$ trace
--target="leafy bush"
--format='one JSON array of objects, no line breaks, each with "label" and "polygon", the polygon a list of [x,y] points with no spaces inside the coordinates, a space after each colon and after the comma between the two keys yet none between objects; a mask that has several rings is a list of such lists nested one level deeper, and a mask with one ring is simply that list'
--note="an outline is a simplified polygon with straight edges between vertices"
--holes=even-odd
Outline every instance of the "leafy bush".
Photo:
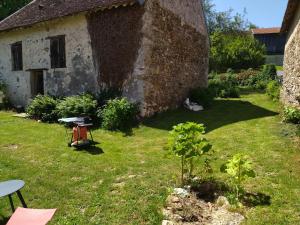
[{"label": "leafy bush", "polygon": [[270,81],[267,85],[266,92],[270,97],[272,100],[277,101],[279,100],[280,96],[280,85],[277,81],[274,80]]},{"label": "leafy bush", "polygon": [[247,70],[241,71],[241,72],[237,74],[236,78],[238,83],[238,85],[243,86],[251,86],[251,83],[250,82],[253,77],[254,77],[254,78],[258,76],[260,72],[257,70],[249,69]]},{"label": "leafy bush", "polygon": [[265,46],[255,39],[250,35],[238,33],[231,34],[219,32],[215,32],[215,33],[211,35],[211,42],[210,65],[210,69],[219,72],[225,72],[229,68],[236,70],[252,68],[257,68],[264,64],[265,60]]},{"label": "leafy bush", "polygon": [[191,101],[199,104],[205,107],[206,107],[210,106],[214,98],[214,94],[211,89],[207,88],[199,88],[191,91],[190,95],[190,99]]},{"label": "leafy bush", "polygon": [[3,92],[6,90],[6,86],[4,82],[5,81],[0,80],[0,91],[4,91]]},{"label": "leafy bush", "polygon": [[208,76],[208,80],[214,79],[218,77],[218,73],[213,71],[214,72],[209,73]]},{"label": "leafy bush", "polygon": [[240,91],[237,85],[237,80],[235,75],[231,74],[223,75],[225,74],[221,75],[220,74],[219,78],[214,78],[216,79],[209,80],[209,88],[215,97],[230,98],[228,97],[234,98],[238,98],[240,95]]},{"label": "leafy bush", "polygon": [[58,103],[57,108],[57,112],[60,117],[68,117],[85,116],[89,116],[94,117],[96,114],[97,106],[97,102],[91,95],[87,94],[82,94],[84,95],[79,95],[75,96],[67,97]]},{"label": "leafy bush", "polygon": [[228,160],[229,161],[225,164],[221,166],[221,171],[228,174],[230,176],[232,184],[233,184],[235,188],[235,192],[236,200],[238,203],[243,192],[242,184],[247,178],[251,178],[255,177],[255,173],[253,169],[252,168],[252,163],[249,159],[249,157],[242,154],[235,154],[232,159]]},{"label": "leafy bush", "polygon": [[240,96],[240,91],[238,87],[226,87],[225,89],[221,90],[220,95],[219,93],[219,97],[224,98],[239,98]]},{"label": "leafy bush", "polygon": [[269,82],[275,80],[273,81],[277,81],[277,79],[276,66],[271,64],[272,65],[264,65],[264,66],[261,72],[256,76],[251,76],[248,81],[248,85],[252,87],[257,89],[264,90],[266,89]]},{"label": "leafy bush", "polygon": [[57,100],[50,96],[39,95],[35,97],[27,108],[26,111],[27,113],[31,118],[40,120],[44,122],[53,122],[57,121],[58,117],[56,109],[58,102]]},{"label": "leafy bush", "polygon": [[298,109],[294,107],[289,106],[284,108],[283,113],[284,121],[287,122],[296,124],[300,124],[300,109]]},{"label": "leafy bush", "polygon": [[8,103],[8,101],[6,97],[6,86],[3,81],[0,80],[0,109],[2,109],[6,107]]},{"label": "leafy bush", "polygon": [[137,105],[129,102],[126,98],[115,98],[117,99],[109,100],[108,102],[104,107],[104,108],[99,110],[98,112],[98,116],[102,119],[102,126],[104,129],[111,130],[121,130],[121,131],[130,129],[131,127],[135,125],[137,119],[138,109]]},{"label": "leafy bush", "polygon": [[103,106],[110,100],[113,99],[120,97],[121,97],[122,93],[121,90],[114,88],[108,88],[100,91],[96,96],[97,102],[98,102],[98,106],[102,107]]},{"label": "leafy bush", "polygon": [[213,147],[209,143],[203,136],[205,132],[205,128],[203,124],[199,124],[191,122],[183,123],[177,125],[172,128],[174,129],[170,132],[169,139],[169,147],[171,152],[177,156],[181,157],[181,181],[183,186],[186,180],[190,180],[193,174],[194,164],[194,159],[201,156],[209,151]]},{"label": "leafy bush", "polygon": [[276,66],[272,64],[268,64],[266,65],[263,66],[262,74],[261,72],[262,79],[267,80],[275,80],[277,76],[277,73]]}]

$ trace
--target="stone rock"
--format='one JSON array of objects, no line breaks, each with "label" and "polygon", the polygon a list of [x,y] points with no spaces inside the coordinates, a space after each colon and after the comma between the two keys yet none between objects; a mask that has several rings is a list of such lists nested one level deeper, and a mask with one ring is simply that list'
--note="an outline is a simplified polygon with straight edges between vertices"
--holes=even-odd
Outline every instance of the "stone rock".
[{"label": "stone rock", "polygon": [[206,201],[198,197],[196,192],[192,191],[187,193],[186,190],[181,188],[176,191],[180,193],[184,192],[188,194],[188,196],[181,196],[174,193],[170,195],[167,199],[167,203],[166,208],[163,209],[163,214],[165,219],[162,224],[185,225],[238,225],[245,219],[242,215],[238,213],[230,212],[228,209],[230,205],[226,197],[220,196],[215,203]]},{"label": "stone rock", "polygon": [[227,209],[230,207],[230,204],[227,198],[223,196],[219,196],[217,200],[216,201],[216,205],[220,207],[223,207]]},{"label": "stone rock", "polygon": [[175,188],[174,190],[174,194],[179,195],[177,196],[183,197],[183,198],[188,196],[189,194],[189,193],[186,189],[180,188]]},{"label": "stone rock", "polygon": [[241,214],[237,213],[230,212],[227,210],[223,208],[220,208],[212,213],[212,222],[209,224],[214,225],[239,225],[245,218]]},{"label": "stone rock", "polygon": [[178,198],[179,197],[173,196],[171,200],[173,204],[174,203],[179,203],[180,201],[180,199]]},{"label": "stone rock", "polygon": [[162,223],[162,225],[173,225],[175,224],[171,221],[167,220],[163,220]]}]

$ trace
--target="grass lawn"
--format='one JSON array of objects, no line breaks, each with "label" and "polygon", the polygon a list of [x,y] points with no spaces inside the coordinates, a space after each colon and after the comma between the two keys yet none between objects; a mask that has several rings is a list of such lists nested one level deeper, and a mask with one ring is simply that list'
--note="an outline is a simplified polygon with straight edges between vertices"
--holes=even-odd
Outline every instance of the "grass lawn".
[{"label": "grass lawn", "polygon": [[[212,163],[215,172],[213,176],[222,181],[226,181],[226,177],[218,171],[219,166],[235,153],[241,152],[247,154],[253,159],[257,176],[246,184],[247,191],[254,193],[261,193],[270,197],[271,205],[259,205],[249,210],[246,214],[247,220],[245,224],[275,225],[300,224],[300,146],[290,138],[292,128],[281,123],[280,117],[277,113],[279,106],[262,94],[249,92],[244,94],[241,99],[233,100],[216,100],[211,109],[198,113],[188,112],[182,109],[162,114],[145,122],[142,126],[133,130],[132,136],[125,136],[121,133],[98,130],[94,131],[94,138],[100,142],[97,147],[86,151],[76,151],[67,147],[67,140],[64,127],[56,124],[42,124],[34,121],[15,118],[8,112],[0,112],[0,180],[15,179],[22,179],[27,183],[22,193],[29,207],[38,208],[59,208],[51,224],[95,224],[99,225],[152,224],[161,224],[162,216],[161,211],[168,193],[169,188],[175,186],[180,173],[179,160],[174,157],[167,157],[164,148],[167,142],[168,132],[172,126],[180,122],[193,121],[204,123],[207,127],[207,137],[213,145],[216,159]],[[4,224],[11,213],[8,199],[0,199],[0,224]],[[15,205],[19,204],[18,198],[14,197]],[[199,176],[204,175],[199,172]]]}]

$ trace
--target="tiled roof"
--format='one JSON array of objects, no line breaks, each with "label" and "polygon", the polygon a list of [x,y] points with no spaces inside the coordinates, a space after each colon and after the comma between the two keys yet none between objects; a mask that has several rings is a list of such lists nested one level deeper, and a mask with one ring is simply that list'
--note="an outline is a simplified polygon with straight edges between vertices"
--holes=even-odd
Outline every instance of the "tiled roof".
[{"label": "tiled roof", "polygon": [[277,28],[264,28],[252,29],[252,33],[255,34],[271,34],[280,33],[280,28],[276,27]]},{"label": "tiled roof", "polygon": [[117,7],[123,5],[134,4],[137,0],[33,0],[33,1],[15,13],[0,22],[0,31],[4,31],[9,30],[16,28],[24,27],[32,25],[37,23],[46,21],[70,15],[91,10],[98,9],[103,9]]},{"label": "tiled roof", "polygon": [[298,0],[289,0],[288,3],[287,7],[283,21],[281,29],[281,32],[287,32],[289,29],[291,24],[294,19],[298,6],[299,8],[300,1]]}]

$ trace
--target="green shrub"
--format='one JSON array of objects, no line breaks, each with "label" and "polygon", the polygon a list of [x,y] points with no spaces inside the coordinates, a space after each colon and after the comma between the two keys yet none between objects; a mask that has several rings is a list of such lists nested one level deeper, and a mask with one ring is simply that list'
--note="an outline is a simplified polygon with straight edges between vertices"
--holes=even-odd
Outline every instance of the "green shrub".
[{"label": "green shrub", "polygon": [[131,103],[125,98],[115,98],[117,99],[109,100],[108,102],[104,107],[104,108],[99,110],[98,112],[98,116],[102,119],[102,126],[104,129],[111,130],[118,130],[125,131],[131,128],[136,124],[138,112],[138,108],[136,104]]},{"label": "green shrub", "polygon": [[251,79],[256,77],[258,76],[260,72],[257,70],[250,69],[242,71],[241,72],[237,74],[236,78],[237,78],[238,85],[243,86],[251,86]]},{"label": "green shrub", "polygon": [[209,79],[209,83],[208,87],[210,90],[212,94],[213,92],[214,97],[230,98],[236,98],[240,97],[240,93],[239,89],[237,85],[237,80],[236,75],[232,74],[222,74],[217,78],[210,80]]},{"label": "green shrub", "polygon": [[256,89],[262,90],[266,90],[267,86],[270,81],[276,81],[278,82],[277,78],[276,67],[277,66],[270,64],[272,65],[264,65],[263,69],[262,70],[259,74],[255,76],[251,76],[248,80],[248,86],[250,86]]},{"label": "green shrub", "polygon": [[84,95],[79,95],[75,96],[67,97],[58,103],[57,108],[57,112],[60,118],[61,117],[68,117],[87,116],[94,117],[96,116],[97,106],[97,102],[91,95],[87,94],[82,94]]},{"label": "green shrub", "polygon": [[266,65],[263,66],[262,74],[261,72],[262,79],[267,80],[275,80],[277,76],[277,74],[276,65],[272,64],[268,64]]},{"label": "green shrub", "polygon": [[255,83],[254,88],[255,88],[259,90],[265,90],[267,86],[268,82],[267,80],[259,80]]},{"label": "green shrub", "polygon": [[5,81],[0,80],[0,110],[3,109],[5,109],[9,107],[9,102],[7,96],[7,88],[4,82]]},{"label": "green shrub", "polygon": [[205,107],[206,107],[210,106],[213,101],[214,97],[214,94],[212,90],[208,88],[199,88],[192,90],[190,94],[190,99],[191,101],[199,104]]},{"label": "green shrub", "polygon": [[280,97],[280,85],[277,81],[273,80],[274,81],[271,81],[267,84],[266,93],[269,95],[272,100],[278,101]]},{"label": "green shrub", "polygon": [[102,107],[103,106],[110,100],[113,99],[120,97],[121,97],[122,93],[121,90],[120,90],[116,88],[108,88],[100,91],[96,96],[97,102],[98,102],[98,106]]},{"label": "green shrub", "polygon": [[175,126],[173,128],[169,135],[169,148],[172,153],[181,158],[181,180],[182,186],[187,182],[185,181],[190,181],[193,175],[194,166],[194,159],[200,157],[209,151],[213,146],[205,139],[203,135],[205,132],[205,128],[203,124],[199,124],[192,122],[185,122],[187,123],[182,123]]},{"label": "green shrub", "polygon": [[284,121],[289,123],[300,124],[300,109],[298,109],[294,107],[289,106],[284,108],[283,113]]},{"label": "green shrub", "polygon": [[250,161],[248,156],[241,154],[236,154],[225,164],[221,166],[221,171],[228,174],[230,176],[232,184],[234,185],[235,193],[235,199],[237,204],[240,201],[242,196],[244,192],[242,185],[242,183],[248,179],[249,178],[253,178],[255,177],[255,173],[253,169],[252,168],[252,162]]},{"label": "green shrub", "polygon": [[239,98],[240,96],[240,91],[238,87],[236,87],[230,86],[232,87],[227,87],[220,92],[219,97],[224,98]]},{"label": "green shrub", "polygon": [[208,80],[214,79],[218,77],[218,73],[213,71],[212,72],[208,74]]},{"label": "green shrub", "polygon": [[56,109],[58,102],[57,100],[50,96],[38,95],[32,101],[28,107],[27,106],[26,112],[31,118],[40,120],[44,122],[53,122],[57,121],[58,117]]},{"label": "green shrub", "polygon": [[236,70],[252,68],[257,68],[264,64],[265,60],[265,53],[266,51],[265,46],[255,39],[250,35],[238,33],[230,33],[214,32],[210,37],[211,41],[210,64],[210,69],[219,72],[225,72],[229,68]]}]

